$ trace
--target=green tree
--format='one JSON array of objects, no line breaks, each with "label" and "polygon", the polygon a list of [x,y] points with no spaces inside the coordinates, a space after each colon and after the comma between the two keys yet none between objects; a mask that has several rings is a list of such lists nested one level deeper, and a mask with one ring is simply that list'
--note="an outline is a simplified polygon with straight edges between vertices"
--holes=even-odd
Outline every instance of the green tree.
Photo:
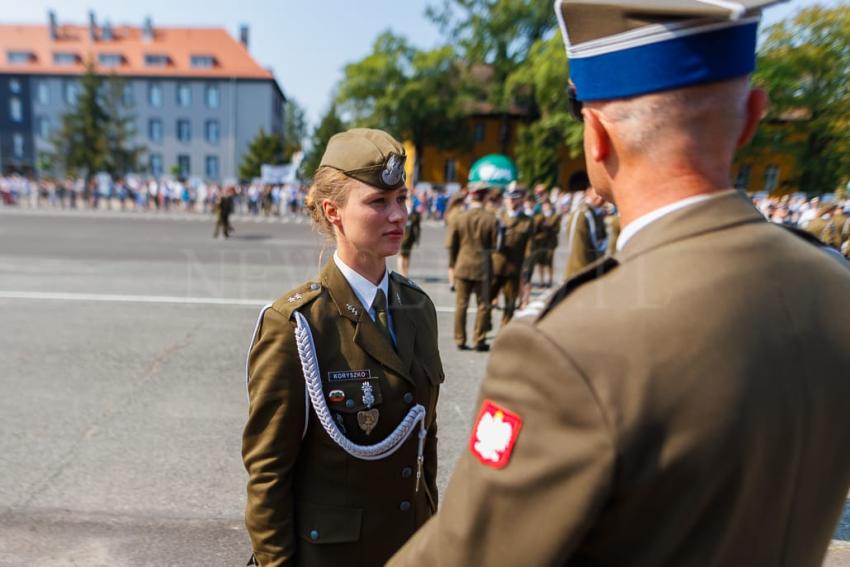
[{"label": "green tree", "polygon": [[138,170],[139,161],[145,150],[144,146],[132,145],[131,141],[136,136],[135,123],[135,117],[128,111],[123,102],[123,95],[125,84],[123,80],[113,75],[103,85],[102,100],[107,119],[105,127],[105,134],[108,149],[106,161],[103,168],[109,173],[122,176]]},{"label": "green tree", "polygon": [[792,181],[802,190],[814,193],[831,192],[850,179],[850,6],[844,4],[831,8],[815,6],[801,10],[796,15],[765,30],[764,39],[758,58],[758,65],[754,80],[766,88],[772,101],[766,120],[776,126],[764,128],[754,141],[750,154],[768,148],[791,151],[797,160],[797,178]]},{"label": "green tree", "polygon": [[284,147],[280,136],[273,133],[267,133],[261,128],[256,136],[250,143],[240,165],[239,171],[239,175],[242,180],[247,181],[252,179],[261,175],[261,168],[262,164],[277,165],[284,163]]},{"label": "green tree", "polygon": [[567,102],[568,66],[565,50],[560,35],[553,35],[549,38],[537,40],[528,52],[528,57],[509,75],[505,85],[506,95],[524,106],[534,108],[535,112],[530,123],[520,127],[515,148],[515,154],[521,181],[529,185],[540,183],[552,185],[557,182],[560,152],[565,145],[573,157],[581,151],[583,126],[569,115]]},{"label": "green tree", "polygon": [[283,158],[285,162],[290,162],[294,153],[303,150],[304,141],[308,134],[308,127],[305,110],[295,99],[290,97],[286,103],[284,114],[284,143]]},{"label": "green tree", "polygon": [[84,175],[87,181],[97,173],[102,171],[115,175],[123,175],[136,169],[143,147],[130,145],[135,133],[133,129],[134,118],[121,107],[121,96],[124,85],[123,81],[114,76],[108,80],[97,74],[94,64],[89,61],[80,80],[80,91],[75,104],[62,118],[61,127],[51,139],[54,150],[53,160],[66,172],[75,175]]},{"label": "green tree", "polygon": [[347,65],[336,99],[342,109],[351,119],[354,125],[384,129],[400,139],[410,139],[416,150],[415,172],[419,171],[419,161],[426,145],[445,149],[463,147],[468,143],[468,131],[463,121],[467,99],[463,68],[453,49],[447,46],[428,51],[421,51],[414,48],[402,37],[386,32],[377,37],[370,54],[360,61]]},{"label": "green tree", "polygon": [[314,130],[311,139],[310,149],[306,154],[301,166],[300,175],[305,178],[312,178],[320,163],[328,142],[333,135],[346,130],[346,125],[339,116],[337,112],[336,104],[332,103],[329,109],[322,118],[317,126]]},{"label": "green tree", "polygon": [[62,126],[52,138],[52,143],[58,162],[67,173],[85,176],[87,183],[97,172],[105,170],[109,160],[109,140],[107,136],[108,124],[110,117],[102,101],[101,92],[102,78],[96,74],[94,64],[89,61],[80,80],[80,91],[74,107],[62,116]]}]

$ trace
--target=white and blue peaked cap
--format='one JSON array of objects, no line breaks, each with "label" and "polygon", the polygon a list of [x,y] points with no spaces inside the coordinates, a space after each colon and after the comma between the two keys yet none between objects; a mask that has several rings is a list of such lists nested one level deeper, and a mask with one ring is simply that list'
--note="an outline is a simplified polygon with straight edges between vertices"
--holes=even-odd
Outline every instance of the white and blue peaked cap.
[{"label": "white and blue peaked cap", "polygon": [[754,70],[758,22],[762,8],[782,0],[555,0],[555,9],[566,46],[570,65],[570,77],[575,87],[578,100],[587,101],[623,98],[745,76]]}]

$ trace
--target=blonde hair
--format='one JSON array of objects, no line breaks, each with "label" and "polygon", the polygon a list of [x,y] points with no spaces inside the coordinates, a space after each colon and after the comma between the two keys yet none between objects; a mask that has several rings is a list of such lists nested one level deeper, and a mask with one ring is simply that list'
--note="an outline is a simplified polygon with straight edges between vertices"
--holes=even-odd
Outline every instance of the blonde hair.
[{"label": "blonde hair", "polygon": [[335,233],[332,225],[325,215],[322,205],[324,200],[328,200],[340,207],[345,205],[348,195],[348,191],[352,180],[339,170],[329,167],[320,167],[314,176],[313,183],[310,187],[305,201],[305,205],[310,214],[312,222],[317,231],[330,240],[335,240]]}]

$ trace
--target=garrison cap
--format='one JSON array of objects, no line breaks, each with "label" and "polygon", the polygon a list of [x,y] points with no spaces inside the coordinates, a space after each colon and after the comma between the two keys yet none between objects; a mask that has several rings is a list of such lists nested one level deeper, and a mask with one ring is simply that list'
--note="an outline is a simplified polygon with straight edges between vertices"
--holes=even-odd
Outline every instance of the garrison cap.
[{"label": "garrison cap", "polygon": [[576,99],[586,101],[623,98],[745,76],[754,71],[757,31],[761,8],[785,0],[555,0],[555,10],[567,49],[571,79],[576,89]]},{"label": "garrison cap", "polygon": [[356,179],[379,189],[390,190],[397,189],[405,185],[406,178],[404,168],[407,155],[402,145],[385,131],[375,129],[356,128],[332,136],[328,143],[319,167],[330,167],[338,170],[349,177]]}]

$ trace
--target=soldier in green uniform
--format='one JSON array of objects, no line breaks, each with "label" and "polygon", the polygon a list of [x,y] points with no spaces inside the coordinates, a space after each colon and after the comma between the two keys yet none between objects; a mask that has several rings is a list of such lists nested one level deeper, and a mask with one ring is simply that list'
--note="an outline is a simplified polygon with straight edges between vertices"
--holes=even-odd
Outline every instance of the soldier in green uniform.
[{"label": "soldier in green uniform", "polygon": [[216,222],[213,237],[217,238],[220,230],[226,240],[229,236],[233,229],[229,221],[230,216],[233,210],[234,189],[228,185],[215,200],[213,211],[216,217]]},{"label": "soldier in green uniform", "polygon": [[490,350],[486,340],[491,307],[491,297],[490,288],[492,275],[491,254],[496,245],[498,232],[498,223],[495,215],[484,208],[484,204],[489,188],[485,182],[470,187],[472,199],[467,210],[459,214],[454,221],[449,237],[449,267],[453,271],[456,294],[454,333],[455,342],[459,350],[468,350],[466,322],[467,309],[472,295],[476,295],[477,309],[473,338],[473,349],[480,351]]},{"label": "soldier in green uniform", "polygon": [[505,193],[506,207],[500,214],[496,247],[492,255],[492,271],[493,275],[491,292],[494,299],[501,292],[503,299],[503,316],[500,325],[505,326],[511,319],[521,292],[521,284],[524,267],[534,227],[533,220],[523,212],[524,188],[515,188]]},{"label": "soldier in green uniform", "polygon": [[607,243],[604,207],[604,200],[592,189],[584,175],[582,184],[586,188],[582,193],[584,198],[573,210],[568,217],[566,223],[566,239],[567,257],[564,278],[568,279],[599,259],[606,253]]},{"label": "soldier in green uniform", "polygon": [[554,210],[554,206],[548,198],[544,198],[541,203],[541,212],[534,217],[535,226],[532,241],[532,256],[535,266],[539,266],[540,272],[540,279],[542,287],[551,287],[553,282],[553,264],[554,252],[558,245],[558,239],[561,223],[561,215]]},{"label": "soldier in green uniform", "polygon": [[405,225],[404,233],[397,263],[398,273],[404,277],[408,277],[409,273],[410,257],[413,246],[419,242],[421,231],[421,215],[413,206],[413,200],[409,196],[407,201],[408,219]]},{"label": "soldier in green uniform", "polygon": [[253,564],[264,567],[341,565],[369,567],[382,564],[437,510],[437,430],[435,410],[444,375],[437,344],[437,316],[430,298],[413,282],[385,268],[385,258],[398,253],[407,217],[403,146],[382,130],[354,129],[331,138],[306,202],[318,230],[335,239],[336,252],[317,277],[288,292],[260,313],[247,363],[249,413],[243,436],[243,460],[248,473],[246,526],[254,548]]},{"label": "soldier in green uniform", "polygon": [[558,0],[555,5],[569,52],[573,113],[583,121],[584,154],[593,188],[619,208],[622,226],[616,252],[574,276],[536,309],[517,315],[493,345],[468,446],[458,462],[439,511],[389,563],[389,567],[548,566],[821,566],[846,501],[850,482],[850,348],[850,312],[834,307],[850,296],[850,264],[811,238],[769,222],[729,183],[735,150],[751,138],[768,102],[765,92],[750,88],[748,74],[754,69],[759,8],[770,0],[738,2]]},{"label": "soldier in green uniform", "polygon": [[[455,220],[459,214],[466,210],[466,201],[468,194],[468,189],[464,187],[450,197],[444,219],[446,229],[445,246],[448,252],[451,246],[451,240]],[[454,276],[453,268],[448,267],[448,281],[451,291],[455,291]]]}]

